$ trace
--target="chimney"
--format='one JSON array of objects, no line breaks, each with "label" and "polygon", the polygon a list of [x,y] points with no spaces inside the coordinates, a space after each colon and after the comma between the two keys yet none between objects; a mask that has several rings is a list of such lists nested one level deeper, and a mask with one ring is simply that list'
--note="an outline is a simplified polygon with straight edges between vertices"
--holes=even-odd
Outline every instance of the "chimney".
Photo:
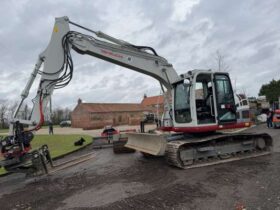
[{"label": "chimney", "polygon": [[78,101],[78,105],[82,103],[82,101],[79,97]]},{"label": "chimney", "polygon": [[147,98],[147,94],[145,93],[143,97],[143,99]]}]

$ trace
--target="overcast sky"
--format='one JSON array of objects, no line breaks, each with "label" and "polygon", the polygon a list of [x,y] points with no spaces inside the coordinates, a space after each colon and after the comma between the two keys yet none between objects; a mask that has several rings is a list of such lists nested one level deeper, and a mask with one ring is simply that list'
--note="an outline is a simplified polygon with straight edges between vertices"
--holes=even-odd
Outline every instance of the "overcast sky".
[{"label": "overcast sky", "polygon": [[[35,0],[1,0],[0,5],[0,68],[1,74],[0,85],[0,100],[14,101],[20,99],[20,94],[26,84],[38,56],[47,47],[51,34],[55,17],[68,16],[72,21],[94,30],[100,30],[115,37],[122,39],[137,45],[151,46],[171,63],[179,74],[192,69],[216,69],[218,64],[215,60],[217,49],[224,57],[224,61],[230,68],[230,74],[234,85],[239,92],[245,92],[250,96],[256,96],[262,84],[267,83],[273,79],[280,79],[280,0],[274,0],[157,0],[119,0],[113,1],[95,0],[90,1],[68,0],[41,1]],[[141,74],[106,62],[93,57],[80,55],[72,51],[74,63],[74,77],[68,86],[55,92],[53,98],[53,106],[74,107],[79,97],[85,102],[124,102],[139,103],[145,92],[148,96],[161,94],[159,84],[156,80]],[[36,84],[30,93],[31,98],[35,96]],[[80,29],[73,27],[72,30],[80,31]]]}]

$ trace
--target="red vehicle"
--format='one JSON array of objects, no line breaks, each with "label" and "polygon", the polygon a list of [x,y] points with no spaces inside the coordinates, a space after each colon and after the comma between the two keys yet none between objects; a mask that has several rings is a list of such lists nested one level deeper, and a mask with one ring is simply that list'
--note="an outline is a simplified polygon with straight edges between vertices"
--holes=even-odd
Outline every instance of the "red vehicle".
[{"label": "red vehicle", "polygon": [[[97,137],[93,137],[93,148],[101,148],[113,145],[113,149],[114,153],[131,153],[136,151],[133,149],[127,148],[124,146],[127,142],[128,139],[127,138],[126,134],[123,133],[128,132],[136,132],[136,130],[135,129],[121,130],[117,130],[111,126],[105,126],[104,130],[102,131],[101,136]],[[115,135],[116,135],[114,138],[112,137]]]},{"label": "red vehicle", "polygon": [[101,134],[102,137],[110,137],[114,135],[115,134],[119,134],[120,132],[111,126],[106,126]]},{"label": "red vehicle", "polygon": [[272,120],[274,128],[276,128],[280,127],[280,109],[278,109],[274,111],[273,118]]}]

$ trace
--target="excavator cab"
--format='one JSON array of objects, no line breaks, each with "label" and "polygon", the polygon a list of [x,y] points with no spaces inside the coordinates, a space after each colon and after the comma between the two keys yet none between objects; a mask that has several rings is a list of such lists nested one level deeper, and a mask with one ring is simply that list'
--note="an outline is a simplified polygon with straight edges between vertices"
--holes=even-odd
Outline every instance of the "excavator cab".
[{"label": "excavator cab", "polygon": [[162,133],[129,133],[126,147],[137,150],[144,153],[144,158],[148,154],[156,156],[165,156],[168,164],[184,169],[216,164],[236,160],[270,154],[273,145],[272,138],[266,134],[246,134],[242,133],[232,134],[221,133],[216,131],[222,129],[250,127],[250,123],[241,121],[237,121],[237,113],[233,91],[228,73],[224,72],[217,72],[198,70],[193,70],[181,76],[181,79],[173,84],[172,92],[173,100],[172,109],[169,113],[172,120],[173,125],[169,127],[161,127]]},{"label": "excavator cab", "polygon": [[[168,127],[161,127],[161,131],[168,131],[168,133],[164,132],[161,134],[138,134],[134,133],[128,134],[128,141],[126,146],[140,151],[154,155],[164,155],[167,142],[177,138],[176,136],[188,134],[193,134],[212,133],[220,129],[227,128],[237,128],[237,117],[233,91],[228,73],[224,72],[214,72],[210,70],[193,70],[181,76],[181,80],[173,84],[172,92],[173,100],[172,99],[173,109],[169,110],[172,126]],[[244,123],[240,126],[244,127]]]},{"label": "excavator cab", "polygon": [[234,94],[229,77],[227,73],[197,70],[188,72],[180,82],[174,84],[173,95],[173,108],[174,106],[173,114],[174,118],[173,125],[173,131],[189,133],[198,133],[218,130],[219,127],[223,127],[223,125],[235,124],[237,120],[236,110],[234,98]]}]

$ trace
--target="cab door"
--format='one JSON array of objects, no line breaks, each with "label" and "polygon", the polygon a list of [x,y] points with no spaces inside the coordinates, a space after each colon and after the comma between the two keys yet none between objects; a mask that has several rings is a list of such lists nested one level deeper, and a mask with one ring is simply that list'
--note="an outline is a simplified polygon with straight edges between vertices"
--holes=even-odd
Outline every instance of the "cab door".
[{"label": "cab door", "polygon": [[215,87],[215,98],[216,102],[217,118],[218,124],[221,124],[234,123],[237,121],[236,106],[235,108],[234,94],[228,74],[219,73],[215,73],[214,76],[213,80]]}]

